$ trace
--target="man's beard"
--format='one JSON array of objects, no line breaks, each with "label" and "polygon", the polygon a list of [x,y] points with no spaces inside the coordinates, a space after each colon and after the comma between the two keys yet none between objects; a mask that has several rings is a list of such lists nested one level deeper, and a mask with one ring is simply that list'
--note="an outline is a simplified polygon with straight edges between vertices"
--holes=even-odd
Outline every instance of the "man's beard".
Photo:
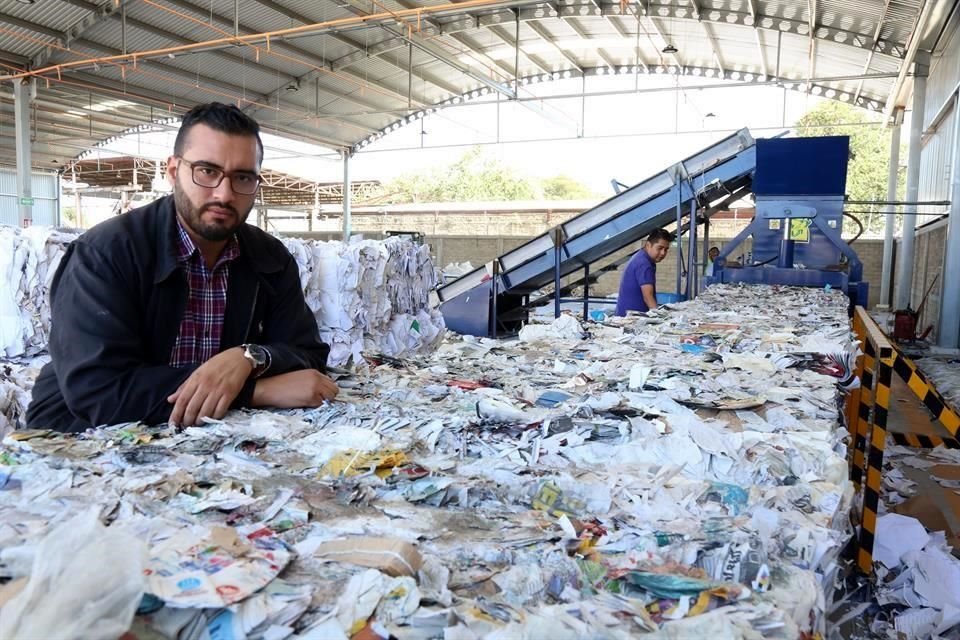
[{"label": "man's beard", "polygon": [[[247,218],[253,205],[242,215],[234,206],[214,201],[206,203],[200,207],[195,207],[187,194],[180,187],[178,183],[174,185],[174,195],[176,210],[184,224],[197,235],[211,242],[220,242],[229,239]],[[203,211],[213,207],[230,210],[236,218],[235,224],[204,223],[202,219]]]}]

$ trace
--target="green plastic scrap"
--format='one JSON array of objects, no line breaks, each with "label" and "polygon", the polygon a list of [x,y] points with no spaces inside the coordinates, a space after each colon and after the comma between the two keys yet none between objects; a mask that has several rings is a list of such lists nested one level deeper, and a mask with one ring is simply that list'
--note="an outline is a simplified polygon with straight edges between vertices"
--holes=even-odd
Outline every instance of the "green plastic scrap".
[{"label": "green plastic scrap", "polygon": [[718,587],[720,583],[684,576],[654,573],[642,571],[631,571],[622,577],[630,585],[642,589],[659,598],[676,599],[685,596],[695,596],[706,590]]}]

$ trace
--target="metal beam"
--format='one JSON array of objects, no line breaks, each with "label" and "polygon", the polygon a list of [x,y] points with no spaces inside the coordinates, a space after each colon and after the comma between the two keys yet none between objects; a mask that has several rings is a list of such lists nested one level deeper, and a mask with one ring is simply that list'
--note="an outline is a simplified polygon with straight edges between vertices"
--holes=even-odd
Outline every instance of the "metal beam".
[{"label": "metal beam", "polygon": [[[323,71],[316,69],[299,77],[298,81],[302,84],[309,81],[318,76],[323,77],[328,73],[337,71],[330,63],[322,59],[318,60],[316,54],[308,50],[296,46],[288,41],[277,41],[271,43],[271,48],[288,52],[301,57],[308,61],[316,61],[315,67],[319,67]],[[257,30],[238,22],[233,18],[214,13],[209,13],[185,0],[165,0],[170,4],[182,10],[194,12],[207,16],[223,26],[238,27],[241,35],[257,34]],[[406,98],[401,96],[391,89],[376,82],[361,78],[349,71],[343,71],[343,75],[349,75],[351,81],[355,81],[360,88],[367,86],[373,87],[377,90],[396,94],[394,98],[405,102]],[[367,109],[377,109],[382,107],[352,94],[336,93],[327,88],[322,88],[323,92],[327,94],[361,106]]]},{"label": "metal beam", "polygon": [[[886,16],[888,10],[890,6],[891,0],[885,0],[884,5],[873,35],[873,40],[874,44],[867,53],[866,60],[863,69],[864,74],[868,73],[873,60],[874,54],[876,50],[876,43],[880,37]],[[862,91],[863,85],[863,80],[858,82],[857,88],[854,94],[854,99],[853,103],[856,104]]]},{"label": "metal beam", "polygon": [[[900,64],[898,76],[888,96],[884,109],[884,117],[887,121],[891,116],[896,106],[906,106],[901,103],[901,97],[907,76],[917,56],[921,39],[925,30],[926,24],[930,17],[934,3],[933,0],[923,0],[922,6],[912,30],[905,57]],[[927,64],[927,60],[923,59],[923,65]]]},{"label": "metal beam", "polygon": [[[517,49],[536,67],[543,73],[552,73],[552,69],[538,57],[526,51],[508,34],[504,28],[496,26],[488,28],[490,33],[495,35],[512,49]],[[504,64],[501,68],[508,69],[507,65]],[[511,68],[509,72],[512,77],[513,72]]]},{"label": "metal beam", "polygon": [[[302,24],[314,24],[316,20],[291,9],[273,0],[253,0],[258,4],[270,9]],[[364,45],[340,33],[332,32],[328,36],[359,51],[364,51]],[[418,77],[450,93],[457,93],[456,89],[433,76],[421,72]],[[399,69],[406,71],[405,67],[392,61],[385,56],[381,56],[381,60]],[[353,7],[345,6],[349,11],[354,12]]]},{"label": "metal beam", "polygon": [[[166,0],[182,11],[190,12],[219,23],[223,27],[237,27],[242,35],[249,35],[259,33],[255,29],[239,24],[235,17],[231,18],[218,14],[209,12],[185,0]],[[75,40],[100,21],[115,16],[117,12],[113,10],[107,11],[104,6],[113,7],[113,3],[106,3],[102,6],[94,5],[86,0],[64,0],[72,4],[96,12],[81,23],[82,29],[78,26],[71,30],[71,35]],[[326,72],[325,63],[320,61],[319,65],[314,62],[316,55],[309,51],[285,42],[272,43],[275,49],[284,49],[301,58],[304,66],[320,67]],[[350,71],[343,71],[342,74],[357,83],[358,87],[369,86],[393,99],[405,101],[405,97],[388,87],[358,76]],[[381,108],[380,106],[349,94],[331,92],[328,88],[323,91],[336,98],[341,98],[369,109]],[[320,72],[315,70],[300,78],[284,73],[287,83],[311,78]],[[279,90],[262,94],[255,100],[269,103],[274,101]],[[231,45],[213,49],[209,52],[217,52],[221,49],[236,49]],[[278,69],[263,64],[273,72],[280,73]],[[34,67],[40,66],[35,59]]]},{"label": "metal beam", "polygon": [[692,8],[694,17],[704,32],[706,38],[711,48],[715,62],[720,72],[725,74],[725,66],[722,59],[719,46],[713,34],[707,24],[703,21],[699,6],[695,0],[689,0],[690,4]]},{"label": "metal beam", "polygon": [[[584,30],[580,24],[578,19],[572,18],[560,19],[564,22],[583,40],[590,43],[594,38]],[[603,48],[596,47],[596,51],[599,56],[611,69],[615,69],[618,65]],[[551,2],[550,6],[556,11],[555,7]],[[599,6],[594,2],[594,6]]]},{"label": "metal beam", "polygon": [[[118,94],[126,95],[130,100],[156,101],[159,105],[169,105],[176,102],[176,98],[133,85],[128,82],[123,84],[105,77],[81,73],[71,74],[71,78],[75,78],[89,84],[89,90],[91,94],[101,95],[96,88],[101,87],[105,90],[102,94],[115,99]],[[301,130],[291,131],[284,127],[272,126],[271,122],[265,120],[260,123],[266,129],[271,129],[279,135],[289,135],[295,138],[325,146],[336,148],[349,144],[346,140],[336,140],[314,133],[308,133]],[[182,107],[192,106],[192,103],[183,103]],[[177,115],[177,112],[170,110],[170,116]]]},{"label": "metal beam", "polygon": [[[613,16],[604,16],[604,18],[618,33],[623,39],[639,38],[639,20],[636,21],[638,32],[633,34],[620,23],[621,18],[617,18]],[[635,65],[641,67],[645,72],[649,72],[649,67],[641,55],[638,44],[635,48]]]},{"label": "metal beam", "polygon": [[816,53],[816,26],[817,0],[807,0],[808,8],[808,28],[809,32],[808,41],[808,62],[807,81],[806,86],[808,91],[810,90],[811,80],[815,75]]},{"label": "metal beam", "polygon": [[[754,15],[749,11],[737,11],[724,8],[711,8],[701,16],[704,22],[758,28],[775,33],[791,33],[803,36],[807,35],[809,28],[808,22],[776,15],[759,14]],[[821,25],[818,29],[822,34],[818,39],[859,49],[868,48],[873,45],[870,33],[862,33]],[[642,7],[651,15],[659,19],[686,20],[692,19],[684,7],[676,4],[659,4],[647,3]],[[877,43],[878,53],[896,58],[903,58],[904,43],[885,40]],[[603,3],[601,15],[628,15],[633,12],[630,7],[623,11],[619,3]],[[588,1],[581,4],[566,4],[561,9],[561,15],[578,16],[583,5],[589,6]],[[521,19],[523,20],[527,11],[521,11]]]},{"label": "metal beam", "polygon": [[[470,66],[463,63],[455,57],[448,54],[430,40],[422,38],[406,21],[407,20],[398,16],[398,21],[401,25],[409,27],[407,35],[384,22],[379,25],[385,31],[446,64],[462,74],[487,87],[509,98],[516,98],[516,92],[509,87],[473,70]],[[354,6],[355,0],[342,0],[342,6],[355,15],[363,17],[371,14],[364,9]]]},{"label": "metal beam", "polygon": [[[645,7],[641,0],[637,0],[637,4],[643,16],[647,18],[653,29],[662,41],[662,45],[659,49],[658,54],[662,59],[662,49],[672,42],[668,42],[666,35],[658,23],[649,13],[649,1]],[[680,69],[684,67],[682,62],[676,53],[666,55],[673,59],[674,65]]]},{"label": "metal beam", "polygon": [[758,52],[758,59],[760,60],[762,71],[764,76],[769,76],[766,58],[766,53],[761,41],[760,34],[760,30],[757,19],[759,14],[756,5],[756,0],[748,0],[748,4],[751,20]]},{"label": "metal beam", "polygon": [[557,44],[550,34],[538,23],[534,21],[530,21],[527,25],[539,37],[545,42],[557,50],[574,68],[580,75],[583,75],[583,68],[580,62],[565,49]]}]

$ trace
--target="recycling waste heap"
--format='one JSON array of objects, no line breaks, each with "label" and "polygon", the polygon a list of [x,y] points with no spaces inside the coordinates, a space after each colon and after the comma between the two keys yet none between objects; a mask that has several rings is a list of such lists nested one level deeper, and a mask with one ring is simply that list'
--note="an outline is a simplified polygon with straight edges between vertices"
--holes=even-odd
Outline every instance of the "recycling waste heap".
[{"label": "recycling waste heap", "polygon": [[838,555],[849,538],[851,498],[840,409],[856,349],[847,319],[847,298],[838,291],[768,286],[714,285],[700,298],[639,316],[582,325],[572,316],[525,327],[516,339],[494,340],[448,335],[434,352],[401,359],[366,353],[367,365],[338,377],[342,392],[335,402],[309,411],[241,412],[180,432],[165,426],[117,425],[70,437],[39,431],[16,431],[4,438],[0,455],[0,637],[158,638],[251,640],[373,638],[423,639],[816,638],[826,634],[825,613],[839,569]]}]

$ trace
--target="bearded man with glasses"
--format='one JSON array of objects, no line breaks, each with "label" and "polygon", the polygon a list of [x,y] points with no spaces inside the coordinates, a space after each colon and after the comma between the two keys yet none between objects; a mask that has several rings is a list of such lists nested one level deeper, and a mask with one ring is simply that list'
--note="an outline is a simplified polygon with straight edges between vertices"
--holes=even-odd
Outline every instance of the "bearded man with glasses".
[{"label": "bearded man with glasses", "polygon": [[280,241],[246,223],[259,187],[263,148],[257,122],[232,105],[214,103],[197,106],[185,115],[165,171],[174,193],[94,227],[69,246],[51,286],[52,321],[49,348],[52,361],[44,367],[34,387],[26,422],[29,427],[78,432],[90,427],[136,421],[152,424],[167,422],[182,426],[200,424],[204,418],[220,419],[233,407],[313,407],[336,396],[338,387],[324,374],[329,347],[320,341],[317,324],[304,299],[296,263]]}]

